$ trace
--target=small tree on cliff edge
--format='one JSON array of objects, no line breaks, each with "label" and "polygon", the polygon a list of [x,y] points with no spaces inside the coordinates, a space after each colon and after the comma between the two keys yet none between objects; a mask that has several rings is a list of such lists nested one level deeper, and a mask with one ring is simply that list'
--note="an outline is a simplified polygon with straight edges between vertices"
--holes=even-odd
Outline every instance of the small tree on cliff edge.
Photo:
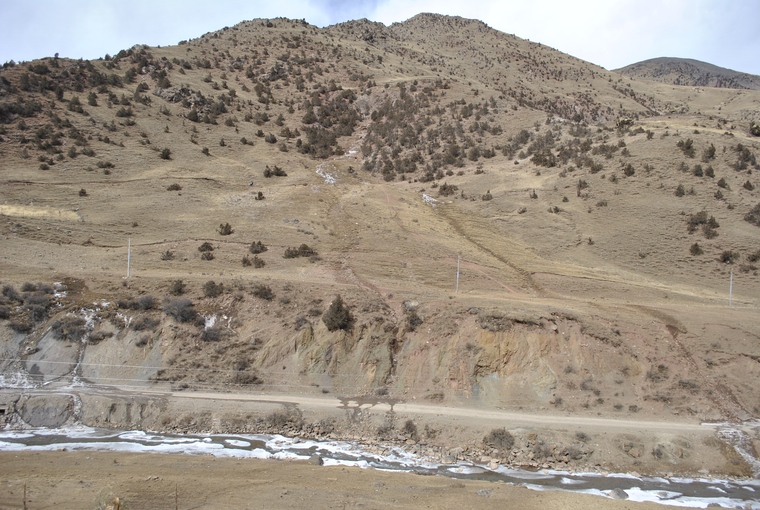
[{"label": "small tree on cliff edge", "polygon": [[337,295],[326,312],[322,315],[322,320],[329,331],[334,331],[339,329],[346,330],[350,327],[352,320],[350,311],[343,301],[340,295]]}]

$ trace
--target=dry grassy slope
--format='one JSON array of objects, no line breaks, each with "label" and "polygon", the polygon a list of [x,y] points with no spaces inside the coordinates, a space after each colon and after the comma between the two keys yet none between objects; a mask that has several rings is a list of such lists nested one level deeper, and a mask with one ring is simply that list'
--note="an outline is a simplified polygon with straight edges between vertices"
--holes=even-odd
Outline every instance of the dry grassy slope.
[{"label": "dry grassy slope", "polygon": [[[73,344],[61,344],[47,328],[53,321],[102,299],[112,304],[97,312],[96,330],[114,335],[85,348],[83,375],[99,382],[172,381],[174,385],[267,384],[286,391],[367,392],[386,385],[394,394],[435,399],[473,399],[491,405],[555,408],[577,413],[684,413],[704,419],[743,418],[759,413],[760,401],[748,382],[758,373],[758,279],[754,261],[759,229],[742,218],[758,201],[756,169],[757,140],[747,136],[748,121],[757,119],[758,92],[670,86],[625,78],[541,45],[491,30],[480,22],[424,14],[390,28],[363,20],[320,29],[291,20],[254,20],[169,48],[135,48],[110,60],[87,63],[51,59],[2,70],[2,162],[0,267],[4,282],[19,288],[23,281],[66,281],[71,292],[24,336],[2,328],[3,360],[5,374],[23,370],[47,379],[61,374],[44,361],[79,358]],[[201,341],[199,326],[177,323],[159,310],[115,310],[117,300],[143,295],[164,296],[173,280],[183,279],[196,309],[215,320],[221,341]],[[351,306],[355,320],[351,332],[328,332],[320,317],[337,293]],[[719,222],[717,238],[687,232],[687,217],[704,210]],[[255,239],[267,244],[263,268],[244,267],[240,262]],[[9,325],[28,322],[28,305],[3,298]],[[305,243],[319,251],[315,260],[282,258],[284,250]],[[134,82],[97,85],[96,73],[121,77],[134,72]],[[203,284],[210,280],[225,284],[225,294],[204,298]],[[123,282],[127,238],[132,242],[132,279]],[[729,269],[735,270],[734,309],[726,308]],[[253,296],[253,285],[269,285],[276,297],[269,301]],[[216,247],[214,260],[203,261],[197,247],[207,241]],[[263,178],[265,166],[284,168],[288,176]],[[736,171],[738,143],[746,147],[746,167]],[[622,116],[636,119],[634,125],[618,131],[613,121]],[[132,322],[147,314],[158,324],[140,329]],[[697,164],[714,169],[714,177],[694,176]],[[728,250],[739,255],[731,266],[718,260]],[[222,237],[216,227],[228,221],[236,232]],[[16,105],[34,103],[42,110],[32,116]],[[457,256],[462,270],[459,293],[454,295]],[[692,139],[693,159],[676,147]],[[716,157],[702,163],[703,151],[713,144]],[[312,111],[318,122],[304,125],[306,111]],[[325,128],[310,139],[308,129],[320,124]],[[689,254],[696,241],[705,253]],[[277,136],[272,144],[255,133]],[[76,112],[75,96],[87,114]]]}]

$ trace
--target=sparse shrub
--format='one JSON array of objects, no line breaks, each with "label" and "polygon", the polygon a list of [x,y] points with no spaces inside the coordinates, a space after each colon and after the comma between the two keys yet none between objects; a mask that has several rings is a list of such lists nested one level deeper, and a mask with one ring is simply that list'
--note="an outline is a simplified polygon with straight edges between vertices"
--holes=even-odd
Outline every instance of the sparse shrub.
[{"label": "sparse shrub", "polygon": [[313,257],[319,254],[312,248],[305,244],[301,244],[298,248],[287,247],[283,256],[283,257],[287,259],[301,257]]},{"label": "sparse shrub", "polygon": [[160,151],[160,158],[166,160],[171,160],[171,151],[169,148],[165,148]]},{"label": "sparse shrub", "polygon": [[160,257],[162,261],[169,261],[174,259],[174,252],[170,250],[167,250],[163,252],[162,253]]},{"label": "sparse shrub", "polygon": [[337,295],[326,312],[322,315],[322,320],[329,331],[346,330],[351,326],[352,318],[349,308],[344,304],[340,295]]},{"label": "sparse shrub", "polygon": [[168,192],[169,191],[180,191],[182,190],[182,186],[180,184],[176,183],[172,183],[166,188]]},{"label": "sparse shrub", "polygon": [[702,160],[703,162],[707,162],[715,158],[716,150],[715,146],[711,142],[710,146],[703,151]]},{"label": "sparse shrub", "polygon": [[100,331],[92,332],[87,339],[89,344],[97,344],[102,341],[113,336],[113,333],[109,331],[104,331]]},{"label": "sparse shrub", "polygon": [[87,331],[86,321],[82,317],[70,316],[66,316],[53,322],[51,326],[51,331],[57,339],[65,341],[80,341],[85,335]]},{"label": "sparse shrub", "polygon": [[208,242],[204,242],[199,246],[198,251],[203,252],[210,252],[214,251],[214,248],[212,244]]},{"label": "sparse shrub", "polygon": [[685,189],[683,185],[681,184],[679,184],[676,189],[674,193],[675,196],[678,197],[683,197],[685,194]]},{"label": "sparse shrub", "polygon": [[11,329],[17,333],[25,334],[31,332],[33,328],[33,323],[28,320],[18,319],[20,320],[13,320],[8,323],[8,325]]},{"label": "sparse shrub", "polygon": [[259,284],[254,286],[252,290],[252,294],[256,297],[269,301],[271,301],[275,296],[270,287],[262,284]]},{"label": "sparse shrub", "polygon": [[246,255],[244,255],[242,259],[242,264],[244,267],[248,267],[252,265],[252,260]]},{"label": "sparse shrub", "polygon": [[230,235],[234,233],[234,229],[232,227],[229,223],[223,223],[225,224],[220,224],[218,231],[220,235],[225,236]]},{"label": "sparse shrub", "polygon": [[152,317],[143,315],[137,318],[132,321],[130,325],[134,331],[154,330],[158,325],[159,321]]},{"label": "sparse shrub", "polygon": [[136,299],[132,308],[144,311],[153,309],[156,307],[157,303],[156,299],[150,295],[144,295]]},{"label": "sparse shrub", "polygon": [[406,315],[406,329],[410,332],[414,332],[418,326],[420,326],[423,322],[422,317],[421,319],[415,310],[410,310]]},{"label": "sparse shrub", "polygon": [[729,187],[726,180],[723,178],[721,178],[717,183],[718,186],[724,189],[729,189]]},{"label": "sparse shrub", "polygon": [[635,170],[633,166],[629,163],[623,167],[623,172],[626,177],[630,177],[634,175],[635,174]]},{"label": "sparse shrub", "polygon": [[164,299],[163,308],[163,312],[175,319],[177,322],[184,323],[193,321],[196,317],[197,313],[192,302],[188,299],[184,298],[172,299]]},{"label": "sparse shrub", "polygon": [[78,194],[80,197],[84,197],[88,196],[88,195],[87,191],[83,188],[81,188],[78,193]]},{"label": "sparse shrub", "polygon": [[752,224],[760,227],[760,202],[744,216],[744,220]]},{"label": "sparse shrub", "polygon": [[446,182],[440,186],[439,189],[439,196],[448,196],[452,195],[459,189],[458,186],[454,185],[450,185]]},{"label": "sparse shrub", "polygon": [[487,446],[498,449],[502,452],[508,452],[514,447],[514,438],[512,434],[504,428],[492,429],[484,438],[483,441]]},{"label": "sparse shrub", "polygon": [[151,340],[151,336],[148,334],[144,334],[139,337],[135,342],[135,346],[138,347],[143,347],[149,344]]},{"label": "sparse shrub", "polygon": [[417,427],[413,420],[410,419],[405,422],[403,428],[402,426],[401,432],[410,438],[414,440],[418,440],[418,434]]},{"label": "sparse shrub", "polygon": [[201,260],[206,261],[210,261],[215,259],[213,252],[207,251],[206,252],[202,252],[201,256]]},{"label": "sparse shrub", "polygon": [[743,188],[750,191],[754,190],[754,185],[748,180],[743,184]]},{"label": "sparse shrub", "polygon": [[182,280],[178,279],[179,280],[175,280],[170,284],[169,291],[172,295],[177,296],[184,294],[186,287]]},{"label": "sparse shrub", "polygon": [[267,164],[262,175],[266,178],[269,178],[275,176],[280,177],[284,177],[288,175],[283,169],[276,165],[271,169]]},{"label": "sparse shrub", "polygon": [[204,284],[203,288],[204,296],[208,298],[213,298],[217,297],[222,294],[224,288],[222,283],[218,284],[211,279]]},{"label": "sparse shrub", "polygon": [[207,146],[202,148],[202,153],[207,156],[210,156],[210,152]]},{"label": "sparse shrub", "polygon": [[275,135],[271,133],[268,133],[265,137],[265,141],[268,143],[273,144],[277,142],[277,139]]},{"label": "sparse shrub", "polygon": [[267,251],[269,249],[260,241],[255,241],[250,245],[249,249],[250,253],[255,254],[259,254]]},{"label": "sparse shrub", "polygon": [[712,239],[718,236],[717,232],[713,226],[709,224],[706,224],[702,226],[702,230],[703,234],[706,239]]},{"label": "sparse shrub", "polygon": [[685,155],[690,158],[693,158],[695,154],[695,150],[692,139],[689,138],[685,140],[679,140],[676,145],[683,153]]},{"label": "sparse shrub", "polygon": [[695,243],[691,245],[690,250],[690,254],[693,256],[698,256],[703,254],[703,250],[699,245],[699,244],[695,242]]},{"label": "sparse shrub", "polygon": [[577,431],[579,432],[576,432],[575,436],[577,440],[583,442],[587,442],[591,440],[591,437],[586,433],[581,431]]},{"label": "sparse shrub", "polygon": [[739,258],[739,254],[733,251],[729,250],[724,250],[719,257],[719,261],[726,264],[733,264]]},{"label": "sparse shrub", "polygon": [[116,116],[122,118],[128,118],[134,115],[131,107],[126,107],[126,109],[123,105],[116,113]]},{"label": "sparse shrub", "polygon": [[13,286],[9,285],[4,285],[3,287],[2,294],[7,298],[12,301],[23,302],[23,299],[21,295]]}]

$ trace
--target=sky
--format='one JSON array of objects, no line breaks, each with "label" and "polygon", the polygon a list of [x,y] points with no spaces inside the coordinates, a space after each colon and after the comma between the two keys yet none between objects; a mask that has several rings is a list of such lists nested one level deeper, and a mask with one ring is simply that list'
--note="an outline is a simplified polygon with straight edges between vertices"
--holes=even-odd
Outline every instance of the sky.
[{"label": "sky", "polygon": [[403,21],[421,12],[431,12],[481,20],[492,28],[540,43],[609,69],[614,69],[640,61],[661,56],[691,58],[739,71],[760,75],[760,0],[383,0],[131,0],[117,2],[110,0],[0,0],[0,14],[4,20],[0,36],[0,63],[26,61],[58,54],[62,57],[93,59],[141,44],[166,46],[251,19],[282,17],[301,19],[320,27],[354,19],[365,18],[387,24]]}]

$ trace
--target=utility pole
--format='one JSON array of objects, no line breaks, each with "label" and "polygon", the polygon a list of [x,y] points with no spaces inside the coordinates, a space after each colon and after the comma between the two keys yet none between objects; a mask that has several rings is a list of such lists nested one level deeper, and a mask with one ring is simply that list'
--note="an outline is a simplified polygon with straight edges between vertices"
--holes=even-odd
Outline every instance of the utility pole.
[{"label": "utility pole", "polygon": [[455,293],[458,293],[460,274],[460,261],[461,257],[462,256],[458,255],[457,267],[456,280],[456,288]]},{"label": "utility pole", "polygon": [[127,268],[127,280],[130,276],[131,262],[131,238],[128,238],[128,247]]},{"label": "utility pole", "polygon": [[733,270],[731,270],[730,275],[729,297],[729,307],[732,307],[732,301],[733,281]]}]

